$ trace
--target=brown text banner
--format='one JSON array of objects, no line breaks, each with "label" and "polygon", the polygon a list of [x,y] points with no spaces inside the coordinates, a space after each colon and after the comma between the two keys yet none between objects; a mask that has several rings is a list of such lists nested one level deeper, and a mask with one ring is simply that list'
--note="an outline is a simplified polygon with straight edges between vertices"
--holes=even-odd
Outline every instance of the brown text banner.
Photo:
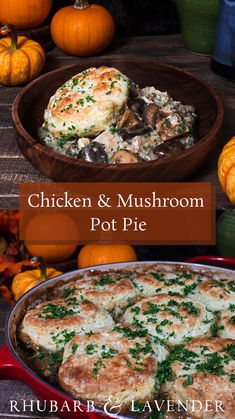
[{"label": "brown text banner", "polygon": [[210,183],[30,183],[20,185],[20,239],[28,242],[41,243],[77,242],[81,244],[94,241],[123,242],[135,244],[215,244],[215,213],[214,190]]}]

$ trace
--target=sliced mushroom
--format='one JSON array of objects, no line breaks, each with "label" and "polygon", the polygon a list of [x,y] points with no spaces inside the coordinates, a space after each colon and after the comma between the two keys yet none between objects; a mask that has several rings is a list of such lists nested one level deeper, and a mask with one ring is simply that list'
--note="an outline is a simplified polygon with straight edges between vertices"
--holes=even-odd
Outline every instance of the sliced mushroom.
[{"label": "sliced mushroom", "polygon": [[144,111],[145,105],[146,107],[146,102],[142,99],[140,98],[136,98],[138,99],[131,99],[128,101],[128,105],[130,109],[134,112],[138,114],[142,114]]},{"label": "sliced mushroom", "polygon": [[112,156],[111,163],[116,164],[121,164],[136,163],[141,161],[141,158],[136,154],[130,151],[122,149],[118,151]]},{"label": "sliced mushroom", "polygon": [[117,125],[117,129],[121,130],[125,138],[125,134],[127,134],[127,137],[132,137],[138,135],[144,134],[146,132],[147,128],[143,122],[139,119],[137,115],[136,115],[129,109],[127,109],[123,114],[119,121]]},{"label": "sliced mushroom", "polygon": [[148,127],[154,129],[156,128],[156,124],[160,121],[160,115],[158,106],[154,103],[150,103],[152,104],[147,105],[144,110],[143,113],[143,118]]},{"label": "sliced mushroom", "polygon": [[70,144],[66,151],[66,155],[73,158],[77,158],[78,155],[80,150],[79,149],[77,142],[77,140],[76,140]]},{"label": "sliced mushroom", "polygon": [[170,140],[160,144],[156,146],[154,150],[153,151],[156,157],[157,156],[159,159],[173,155],[179,152],[184,150],[184,147],[180,140],[176,139],[178,140],[173,139],[175,140]]},{"label": "sliced mushroom", "polygon": [[81,149],[77,157],[80,160],[96,163],[107,163],[108,161],[108,156],[103,146],[99,143],[95,141],[92,141],[92,142]]}]

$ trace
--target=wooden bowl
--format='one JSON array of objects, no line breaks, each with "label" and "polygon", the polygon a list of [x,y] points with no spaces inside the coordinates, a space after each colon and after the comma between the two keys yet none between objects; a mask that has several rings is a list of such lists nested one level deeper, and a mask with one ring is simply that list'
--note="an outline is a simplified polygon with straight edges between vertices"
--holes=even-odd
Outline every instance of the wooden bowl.
[{"label": "wooden bowl", "polygon": [[[174,67],[160,64],[153,60],[147,60],[135,58],[131,59],[101,58],[81,59],[77,64],[50,72],[35,80],[22,90],[15,100],[13,107],[13,118],[18,135],[18,143],[24,156],[30,161],[33,166],[43,174],[55,181],[89,181],[93,182],[102,181],[169,181],[180,180],[190,175],[202,165],[215,145],[223,121],[223,106],[220,99],[211,87],[191,74]],[[39,142],[36,131],[43,121],[43,114],[50,98],[63,83],[72,76],[90,67],[104,65],[116,67],[141,86],[154,86],[163,91],[167,91],[174,99],[182,101],[183,104],[194,105],[198,116],[197,138],[198,142],[190,148],[174,156],[149,162],[117,165],[88,163],[79,161],[50,150]]]}]

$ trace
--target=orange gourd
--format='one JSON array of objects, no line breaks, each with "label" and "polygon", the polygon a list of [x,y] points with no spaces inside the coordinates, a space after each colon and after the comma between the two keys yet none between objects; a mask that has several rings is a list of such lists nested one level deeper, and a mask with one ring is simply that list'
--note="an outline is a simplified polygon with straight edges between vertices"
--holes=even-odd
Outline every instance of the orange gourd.
[{"label": "orange gourd", "polygon": [[60,49],[69,54],[81,57],[94,55],[99,53],[105,49],[111,42],[114,36],[115,30],[114,20],[110,12],[100,5],[94,4],[89,5],[88,0],[76,0],[74,6],[68,6],[61,9],[54,15],[51,24],[51,32],[53,41]]},{"label": "orange gourd", "polygon": [[226,144],[221,153],[219,158],[218,165],[218,177],[223,190],[227,195],[231,202],[235,205],[235,137],[231,137],[233,138]]},{"label": "orange gourd", "polygon": [[64,261],[71,257],[72,255],[75,251],[78,245],[74,244],[45,244],[47,245],[39,244],[27,244],[26,242],[26,247],[31,256],[40,256],[47,262],[51,263]]},{"label": "orange gourd", "polygon": [[0,21],[3,25],[10,22],[18,29],[28,29],[33,28],[38,26],[45,20],[49,13],[52,6],[52,0],[0,0]]},{"label": "orange gourd", "polygon": [[91,266],[119,262],[123,262],[136,261],[137,257],[136,253],[133,247],[129,245],[123,244],[103,244],[95,243],[93,244],[89,244],[83,247],[80,252],[78,256],[78,267],[83,268]]},{"label": "orange gourd", "polygon": [[28,83],[39,75],[45,63],[45,53],[40,44],[23,36],[17,36],[17,33],[13,25],[6,25],[0,29],[0,34],[5,35],[10,35],[10,37],[0,39],[0,85],[16,86]]},{"label": "orange gourd", "polygon": [[39,257],[35,258],[35,259],[39,260],[41,265],[40,269],[36,269],[29,271],[22,272],[16,275],[13,280],[12,285],[12,292],[15,300],[17,300],[25,293],[40,283],[48,279],[58,276],[63,273],[52,268],[46,268],[45,264],[43,259]]}]

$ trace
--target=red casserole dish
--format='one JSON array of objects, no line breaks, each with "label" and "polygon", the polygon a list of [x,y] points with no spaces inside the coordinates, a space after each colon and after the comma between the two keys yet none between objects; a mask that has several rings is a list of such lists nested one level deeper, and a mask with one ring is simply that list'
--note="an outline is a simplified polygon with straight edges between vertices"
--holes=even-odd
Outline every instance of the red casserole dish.
[{"label": "red casserole dish", "polygon": [[[205,266],[191,263],[191,260],[183,263],[165,262],[138,262],[103,265],[98,267],[88,268],[64,274],[60,276],[47,281],[37,286],[21,297],[21,299],[15,304],[8,317],[5,330],[6,337],[6,341],[0,350],[0,379],[9,379],[20,380],[31,388],[37,397],[41,400],[50,402],[51,400],[55,401],[59,411],[54,413],[61,418],[86,418],[95,419],[101,416],[106,416],[103,410],[97,409],[93,412],[87,412],[86,401],[81,401],[81,406],[83,412],[78,411],[74,413],[74,399],[59,389],[49,384],[26,365],[17,352],[16,348],[17,338],[16,334],[18,325],[21,317],[27,307],[39,298],[48,294],[51,290],[67,281],[77,274],[81,275],[85,272],[93,270],[103,271],[109,269],[122,269],[128,266],[153,265],[158,264],[166,266],[170,265],[177,267],[181,266],[200,273],[216,274],[221,273],[228,278],[234,278],[234,271],[228,269]],[[235,269],[235,259],[218,258],[212,257],[201,257],[192,259],[194,262],[206,260],[207,264],[218,264],[228,266]],[[61,411],[66,401],[70,410],[65,408]]]}]

